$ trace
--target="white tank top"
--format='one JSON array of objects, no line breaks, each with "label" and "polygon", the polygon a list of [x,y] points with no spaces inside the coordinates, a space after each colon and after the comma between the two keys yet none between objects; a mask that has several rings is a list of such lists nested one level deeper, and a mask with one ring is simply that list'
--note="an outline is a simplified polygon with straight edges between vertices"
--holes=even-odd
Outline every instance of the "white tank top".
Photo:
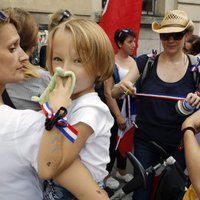
[{"label": "white tank top", "polygon": [[127,74],[129,70],[127,69],[125,69],[121,67],[118,65],[117,66],[120,80],[122,80],[126,74]]}]

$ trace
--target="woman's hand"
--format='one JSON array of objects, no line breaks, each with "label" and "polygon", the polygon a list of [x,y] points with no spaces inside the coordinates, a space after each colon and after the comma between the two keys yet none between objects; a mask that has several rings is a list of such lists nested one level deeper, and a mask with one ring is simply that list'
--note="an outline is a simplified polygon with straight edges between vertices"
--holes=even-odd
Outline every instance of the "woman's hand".
[{"label": "woman's hand", "polygon": [[195,109],[199,109],[200,107],[200,96],[198,96],[198,92],[194,92],[196,93],[189,93],[186,97],[186,101],[192,106],[197,108]]},{"label": "woman's hand", "polygon": [[123,91],[124,94],[129,95],[134,95],[136,93],[136,89],[133,85],[131,81],[127,81],[123,80],[121,81],[119,86],[121,91]]},{"label": "woman's hand", "polygon": [[[121,80],[118,84],[114,85],[112,92],[113,99],[114,98],[116,98],[116,96],[122,96],[123,94],[128,95],[135,95],[136,93],[136,87],[134,87],[132,82],[130,81],[125,80]],[[114,90],[118,90],[118,95],[115,95],[115,94]]]},{"label": "woman's hand", "polygon": [[126,129],[126,122],[124,117],[122,116],[124,115],[119,114],[121,115],[116,116],[116,120],[118,125],[118,128],[123,131]]}]

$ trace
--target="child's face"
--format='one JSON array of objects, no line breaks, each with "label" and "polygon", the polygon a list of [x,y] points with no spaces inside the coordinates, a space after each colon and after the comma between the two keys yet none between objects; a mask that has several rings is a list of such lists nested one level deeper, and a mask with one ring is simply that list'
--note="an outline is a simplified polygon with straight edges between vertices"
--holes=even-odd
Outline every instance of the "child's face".
[{"label": "child's face", "polygon": [[73,94],[72,98],[76,98],[85,94],[89,92],[93,91],[93,86],[95,79],[94,77],[88,74],[79,57],[75,49],[73,42],[72,35],[68,32],[65,29],[64,31],[60,29],[58,30],[57,30],[53,38],[52,45],[52,67],[54,72],[56,67],[61,67],[65,70],[68,71],[72,71],[75,73],[76,77],[76,85]]}]

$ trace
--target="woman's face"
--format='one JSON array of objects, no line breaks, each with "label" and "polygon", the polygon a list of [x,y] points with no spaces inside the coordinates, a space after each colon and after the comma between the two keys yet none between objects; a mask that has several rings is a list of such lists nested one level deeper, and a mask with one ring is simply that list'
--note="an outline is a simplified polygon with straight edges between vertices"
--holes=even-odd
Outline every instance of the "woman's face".
[{"label": "woman's face", "polygon": [[20,43],[20,39],[15,27],[11,24],[6,23],[8,24],[0,24],[0,83],[1,89],[6,83],[10,83],[20,81],[24,79],[23,64],[23,62],[28,60],[28,56],[25,53],[21,48],[19,44]]},{"label": "woman's face", "polygon": [[73,94],[72,98],[76,98],[84,94],[89,90],[93,88],[94,80],[95,82],[95,77],[91,75],[90,76],[86,70],[86,66],[84,66],[81,59],[78,55],[74,46],[72,36],[69,32],[61,30],[57,30],[53,38],[52,53],[52,66],[54,73],[56,68],[57,67],[61,67],[66,71],[73,71],[76,77],[76,85]]},{"label": "woman's face", "polygon": [[131,36],[128,36],[125,40],[123,44],[120,44],[120,49],[121,49],[126,53],[128,54],[126,55],[133,55],[133,50],[134,52],[136,38]]},{"label": "woman's face", "polygon": [[178,52],[182,52],[183,50],[184,45],[185,41],[185,37],[186,37],[184,32],[180,32],[178,33],[160,34],[160,38],[162,42],[163,48],[166,53],[173,54]]}]

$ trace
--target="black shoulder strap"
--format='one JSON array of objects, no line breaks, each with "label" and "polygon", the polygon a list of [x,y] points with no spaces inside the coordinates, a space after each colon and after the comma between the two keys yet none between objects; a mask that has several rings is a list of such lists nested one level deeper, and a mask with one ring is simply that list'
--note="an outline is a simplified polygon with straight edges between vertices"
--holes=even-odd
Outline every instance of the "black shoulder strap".
[{"label": "black shoulder strap", "polygon": [[116,84],[120,82],[119,71],[116,64],[115,63],[114,68],[113,75],[115,85]]},{"label": "black shoulder strap", "polygon": [[6,90],[7,89],[5,89],[2,95],[3,102],[7,105],[11,107],[16,109],[16,108],[12,102]]},{"label": "black shoulder strap", "polygon": [[141,77],[140,82],[141,86],[143,84],[145,79],[147,78],[152,66],[153,66],[155,59],[157,55],[157,50],[152,50],[152,54],[148,54],[147,57],[148,55],[148,59],[146,63],[143,71]]}]

